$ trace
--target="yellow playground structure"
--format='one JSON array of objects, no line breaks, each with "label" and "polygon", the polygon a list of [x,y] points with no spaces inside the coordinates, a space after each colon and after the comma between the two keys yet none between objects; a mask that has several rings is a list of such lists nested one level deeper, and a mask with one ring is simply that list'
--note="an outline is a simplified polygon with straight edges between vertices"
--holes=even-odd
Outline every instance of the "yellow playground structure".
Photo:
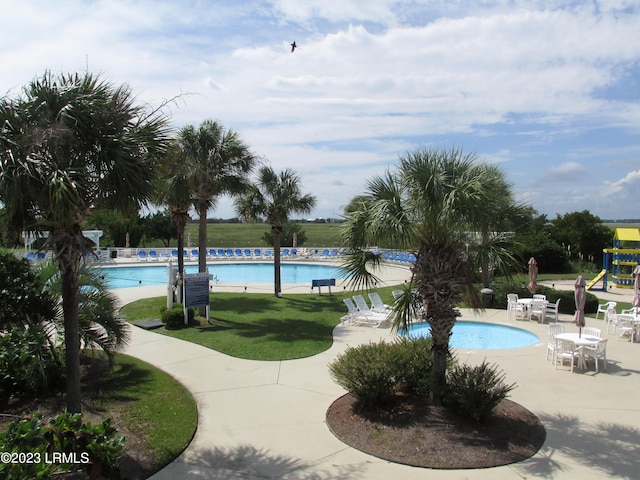
[{"label": "yellow playground structure", "polygon": [[586,287],[587,290],[592,289],[601,279],[603,282],[603,290],[606,290],[609,279],[617,288],[633,288],[634,281],[633,272],[640,262],[640,228],[616,228],[613,241],[613,248],[603,249],[603,269]]}]

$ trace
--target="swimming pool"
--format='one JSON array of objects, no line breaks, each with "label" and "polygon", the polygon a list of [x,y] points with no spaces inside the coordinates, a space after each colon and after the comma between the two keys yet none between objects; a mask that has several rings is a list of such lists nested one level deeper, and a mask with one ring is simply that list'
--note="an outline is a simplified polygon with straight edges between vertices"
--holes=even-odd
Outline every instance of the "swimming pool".
[{"label": "swimming pool", "polygon": [[[458,349],[483,350],[490,350],[519,348],[536,344],[540,341],[539,337],[535,334],[522,329],[505,325],[470,321],[457,321],[454,325],[450,339],[450,346]],[[404,335],[411,336],[425,336],[430,337],[430,328],[428,324],[415,324],[410,326],[408,333],[404,333]]]},{"label": "swimming pool", "polygon": [[[156,265],[154,266],[124,266],[99,268],[105,276],[111,289],[127,288],[140,286],[167,285],[167,265]],[[209,271],[213,278],[212,283],[240,284],[241,285],[249,283],[268,284],[273,284],[273,264],[269,263],[249,263],[215,264],[208,264]],[[312,279],[339,278],[339,267],[324,265],[284,263],[281,266],[281,280],[282,284],[293,283],[311,283]],[[197,265],[186,265],[185,269],[187,273],[195,273],[199,270]]]}]

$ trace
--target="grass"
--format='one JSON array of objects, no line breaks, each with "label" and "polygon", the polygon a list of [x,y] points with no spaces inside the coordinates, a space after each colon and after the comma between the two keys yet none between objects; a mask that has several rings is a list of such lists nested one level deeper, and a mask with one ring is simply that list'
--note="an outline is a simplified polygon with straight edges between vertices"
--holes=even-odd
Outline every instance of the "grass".
[{"label": "grass", "polygon": [[[220,223],[216,224],[207,224],[207,245],[212,247],[235,248],[247,248],[260,247],[265,248],[273,245],[267,245],[262,238],[263,234],[270,231],[271,227],[266,224],[233,224]],[[302,246],[307,248],[318,247],[327,247],[338,246],[340,242],[338,232],[342,225],[338,223],[305,223],[300,225],[307,236],[307,240]],[[185,243],[190,236],[192,246],[198,244],[198,223],[191,223],[186,226],[185,233]],[[174,239],[171,246],[176,247],[176,240]],[[154,246],[161,247],[161,242]],[[154,245],[144,245],[148,247]]]},{"label": "grass", "polygon": [[177,457],[188,445],[195,432],[197,424],[197,411],[195,401],[187,389],[171,376],[139,359],[122,354],[116,354],[114,367],[100,384],[99,404],[108,411],[118,409],[119,416],[128,429],[141,433],[155,453],[154,464],[155,472]]},{"label": "grass", "polygon": [[[284,360],[307,357],[329,349],[333,343],[332,330],[339,322],[340,317],[346,313],[341,294],[328,295],[298,294],[280,298],[267,294],[217,293],[211,295],[211,313],[210,324],[203,318],[196,318],[196,323],[188,328],[172,330],[160,327],[156,332],[198,344],[235,357],[256,360]],[[161,309],[166,303],[165,296],[137,301],[124,306],[121,311],[124,318],[133,323],[146,319],[159,317]]]}]

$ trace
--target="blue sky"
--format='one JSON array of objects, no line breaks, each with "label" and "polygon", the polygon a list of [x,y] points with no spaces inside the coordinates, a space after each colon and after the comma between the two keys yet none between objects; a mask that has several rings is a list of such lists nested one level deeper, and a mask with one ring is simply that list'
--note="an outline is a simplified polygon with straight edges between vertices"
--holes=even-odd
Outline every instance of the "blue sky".
[{"label": "blue sky", "polygon": [[[25,84],[48,69],[57,72],[92,71],[117,84],[128,83],[140,101],[155,106],[167,99],[182,95],[170,108],[174,128],[212,118],[241,133],[254,151],[277,169],[292,168],[301,175],[304,191],[317,195],[318,205],[311,217],[338,216],[352,197],[363,192],[368,179],[395,165],[398,155],[420,147],[457,148],[476,153],[480,161],[500,164],[513,188],[516,199],[549,216],[587,209],[602,218],[640,218],[640,6],[636,0],[581,1],[503,0],[394,0],[149,1],[0,0],[3,22],[0,34],[0,94],[16,95]],[[224,198],[210,216],[233,217],[231,202]],[[295,40],[299,47],[293,54],[289,44]]]}]

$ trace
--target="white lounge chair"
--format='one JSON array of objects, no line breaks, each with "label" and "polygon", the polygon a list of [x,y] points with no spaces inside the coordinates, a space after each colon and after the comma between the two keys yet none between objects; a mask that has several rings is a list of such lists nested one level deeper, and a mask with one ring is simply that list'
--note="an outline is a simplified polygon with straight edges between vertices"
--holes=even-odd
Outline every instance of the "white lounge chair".
[{"label": "white lounge chair", "polygon": [[374,311],[384,313],[388,313],[391,311],[391,307],[383,302],[378,292],[369,292],[368,295],[372,305],[371,309]]},{"label": "white lounge chair", "polygon": [[378,327],[387,317],[386,315],[369,311],[370,312],[364,312],[359,310],[354,302],[351,298],[344,298],[343,300],[348,310],[348,314],[340,318],[343,325],[344,323],[360,325],[368,325],[374,327]]},{"label": "white lounge chair", "polygon": [[599,370],[598,367],[598,360],[603,360],[603,369],[606,371],[607,362],[606,357],[606,348],[608,339],[602,339],[598,344],[596,348],[588,347],[583,347],[582,353],[587,361],[590,358],[594,359],[595,363],[595,368],[597,374]]}]

